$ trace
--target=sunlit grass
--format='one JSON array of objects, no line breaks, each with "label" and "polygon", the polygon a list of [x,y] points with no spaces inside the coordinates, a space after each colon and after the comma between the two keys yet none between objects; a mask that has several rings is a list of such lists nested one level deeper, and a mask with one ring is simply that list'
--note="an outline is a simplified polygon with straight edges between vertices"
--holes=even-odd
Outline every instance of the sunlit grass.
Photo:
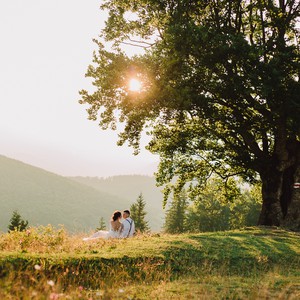
[{"label": "sunlit grass", "polygon": [[300,290],[300,242],[298,234],[277,229],[257,228],[248,228],[244,230],[212,233],[172,235],[158,234],[141,235],[130,239],[99,240],[83,242],[84,234],[69,235],[63,228],[58,229],[49,226],[29,229],[29,231],[0,234],[0,299],[298,299]]}]

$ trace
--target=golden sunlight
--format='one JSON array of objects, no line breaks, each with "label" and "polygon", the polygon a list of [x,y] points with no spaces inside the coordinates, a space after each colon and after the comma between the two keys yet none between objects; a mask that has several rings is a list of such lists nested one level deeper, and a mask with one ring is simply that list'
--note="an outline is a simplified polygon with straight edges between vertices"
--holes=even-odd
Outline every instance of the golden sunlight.
[{"label": "golden sunlight", "polygon": [[135,92],[139,92],[141,89],[142,85],[140,81],[138,79],[132,78],[129,82],[129,90]]}]

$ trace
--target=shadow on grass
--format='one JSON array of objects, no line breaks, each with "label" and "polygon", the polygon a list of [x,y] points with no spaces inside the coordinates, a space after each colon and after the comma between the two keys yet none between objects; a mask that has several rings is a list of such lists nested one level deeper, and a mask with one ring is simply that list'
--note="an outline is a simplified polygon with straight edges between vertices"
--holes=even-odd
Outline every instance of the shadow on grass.
[{"label": "shadow on grass", "polygon": [[171,267],[172,273],[175,277],[188,273],[216,273],[224,275],[238,275],[251,276],[254,274],[269,271],[275,268],[280,269],[284,272],[297,272],[300,261],[299,240],[299,236],[294,235],[286,232],[274,232],[270,230],[265,231],[239,232],[204,234],[191,234],[187,235],[187,241],[178,241],[171,242],[164,254]]}]

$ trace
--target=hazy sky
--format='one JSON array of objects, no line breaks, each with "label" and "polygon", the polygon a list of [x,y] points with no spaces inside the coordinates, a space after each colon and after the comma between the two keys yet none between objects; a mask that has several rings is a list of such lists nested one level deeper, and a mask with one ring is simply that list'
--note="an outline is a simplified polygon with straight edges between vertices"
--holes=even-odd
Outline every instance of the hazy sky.
[{"label": "hazy sky", "polygon": [[92,39],[97,37],[104,25],[105,15],[99,8],[101,0],[0,0],[0,30],[1,44],[0,67],[0,127],[1,141],[0,154],[37,166],[61,175],[106,176],[125,174],[152,174],[158,161],[157,157],[142,149],[141,155],[132,156],[132,150],[126,146],[120,147],[116,146],[117,133],[113,131],[101,131],[96,122],[88,121],[84,105],[77,104],[80,97],[77,91],[89,87],[91,80],[84,77],[87,67],[92,61],[92,54],[96,47]]}]

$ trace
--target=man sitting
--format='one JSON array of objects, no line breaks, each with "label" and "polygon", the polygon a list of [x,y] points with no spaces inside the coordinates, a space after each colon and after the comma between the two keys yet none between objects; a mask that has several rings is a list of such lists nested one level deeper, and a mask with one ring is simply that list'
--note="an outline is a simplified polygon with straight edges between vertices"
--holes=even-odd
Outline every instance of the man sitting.
[{"label": "man sitting", "polygon": [[131,237],[134,235],[135,231],[135,226],[134,222],[130,217],[130,211],[128,210],[124,210],[123,213],[122,217],[123,217],[122,223],[123,225],[123,229],[121,233],[121,238],[126,238]]}]

